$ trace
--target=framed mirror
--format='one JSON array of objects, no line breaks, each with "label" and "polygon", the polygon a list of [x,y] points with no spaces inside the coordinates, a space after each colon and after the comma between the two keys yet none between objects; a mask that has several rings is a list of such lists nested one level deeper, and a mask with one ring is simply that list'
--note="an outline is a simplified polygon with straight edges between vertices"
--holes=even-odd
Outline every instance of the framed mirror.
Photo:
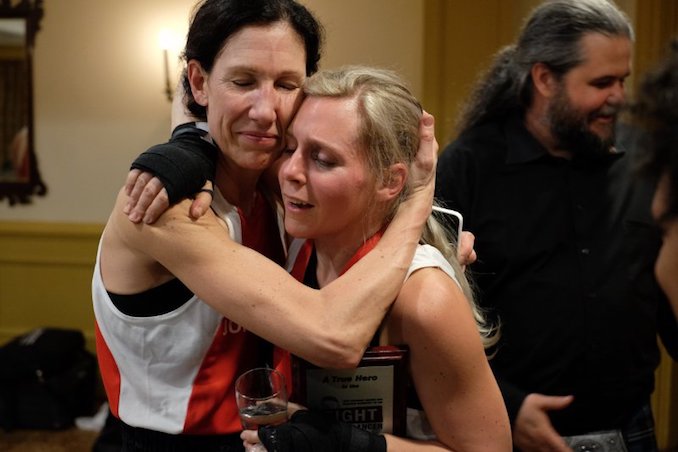
[{"label": "framed mirror", "polygon": [[34,143],[33,86],[32,58],[35,39],[43,13],[43,0],[0,0],[0,201],[7,198],[10,205],[29,203],[34,195],[44,195],[48,190],[40,176]]}]

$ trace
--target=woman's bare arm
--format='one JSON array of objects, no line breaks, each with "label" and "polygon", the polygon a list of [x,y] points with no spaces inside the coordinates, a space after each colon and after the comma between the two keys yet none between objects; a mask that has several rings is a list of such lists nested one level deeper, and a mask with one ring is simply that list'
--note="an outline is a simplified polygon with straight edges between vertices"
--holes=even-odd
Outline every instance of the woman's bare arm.
[{"label": "woman's bare arm", "polygon": [[260,336],[318,365],[328,367],[347,367],[356,365],[369,341],[398,291],[417,242],[421,221],[413,215],[394,224],[389,246],[377,248],[344,276],[320,291],[308,288],[291,277],[283,268],[256,252],[233,241],[211,211],[196,221],[190,219],[188,213],[190,202],[185,201],[170,208],[154,225],[130,223],[121,208],[126,196],[121,190],[117,204],[106,228],[101,255],[102,276],[107,289],[119,293],[134,293],[162,283],[176,276],[197,295],[225,316]]},{"label": "woman's bare arm", "polygon": [[479,451],[495,452],[512,450],[509,420],[503,400],[484,353],[480,337],[468,303],[458,286],[439,269],[427,268],[418,271],[408,278],[390,313],[384,333],[389,343],[404,343],[409,345],[411,374],[421,402],[440,443],[419,441],[387,436],[388,451],[436,450]]}]

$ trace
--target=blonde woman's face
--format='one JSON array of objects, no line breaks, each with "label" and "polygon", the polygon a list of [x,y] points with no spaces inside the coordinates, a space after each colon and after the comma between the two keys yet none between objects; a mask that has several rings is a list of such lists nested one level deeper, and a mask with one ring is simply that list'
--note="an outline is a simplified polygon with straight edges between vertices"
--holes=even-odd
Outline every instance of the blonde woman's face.
[{"label": "blonde woman's face", "polygon": [[354,100],[323,97],[308,97],[303,103],[293,121],[289,131],[288,150],[284,152],[279,173],[279,178],[285,209],[285,225],[287,232],[294,236],[322,240],[330,240],[338,244],[352,244],[362,239],[367,228],[374,226],[368,218],[373,202],[376,183],[368,168],[358,137],[360,120]]}]

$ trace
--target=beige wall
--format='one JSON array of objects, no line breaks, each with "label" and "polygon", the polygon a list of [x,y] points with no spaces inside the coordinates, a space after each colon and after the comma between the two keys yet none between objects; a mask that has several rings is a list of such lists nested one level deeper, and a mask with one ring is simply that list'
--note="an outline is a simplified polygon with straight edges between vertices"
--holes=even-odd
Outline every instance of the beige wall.
[{"label": "beige wall", "polygon": [[[158,45],[158,31],[165,26],[185,32],[193,0],[44,0],[45,13],[35,46],[35,139],[41,172],[49,190],[47,197],[36,197],[32,205],[9,207],[6,201],[0,202],[0,221],[41,221],[105,223],[115,194],[123,182],[130,162],[140,151],[166,138],[169,125],[169,104],[163,93],[162,55]],[[316,13],[327,28],[327,49],[323,68],[350,63],[376,64],[397,69],[410,80],[415,93],[421,93],[423,0],[306,0],[305,4]]]},{"label": "beige wall", "polygon": [[336,67],[345,64],[365,64],[386,67],[399,71],[409,82],[415,94],[420,96],[423,76],[423,18],[424,0],[302,0],[320,19],[326,30],[326,52],[322,64],[324,68]]},{"label": "beige wall", "polygon": [[428,0],[425,4],[425,41],[424,56],[425,66],[423,104],[436,118],[436,136],[442,147],[453,138],[454,125],[462,103],[478,76],[490,63],[491,57],[497,50],[513,41],[522,23],[523,17],[540,1],[536,0],[516,0],[509,2],[502,0]]},{"label": "beige wall", "polygon": [[[143,149],[166,138],[168,131],[169,105],[163,93],[162,58],[156,34],[165,26],[184,34],[194,0],[44,0],[45,14],[35,47],[35,138],[41,173],[49,189],[47,196],[35,198],[33,205],[9,207],[6,201],[0,202],[0,220],[104,223],[114,196],[123,181],[130,162]],[[321,67],[334,67],[349,63],[372,64],[396,69],[406,77],[426,108],[437,115],[439,140],[443,145],[452,135],[452,127],[460,103],[479,71],[487,65],[490,55],[513,38],[524,16],[539,0],[385,0],[302,0],[324,23],[327,32],[326,51]],[[638,0],[618,0],[619,5],[634,18]]]}]

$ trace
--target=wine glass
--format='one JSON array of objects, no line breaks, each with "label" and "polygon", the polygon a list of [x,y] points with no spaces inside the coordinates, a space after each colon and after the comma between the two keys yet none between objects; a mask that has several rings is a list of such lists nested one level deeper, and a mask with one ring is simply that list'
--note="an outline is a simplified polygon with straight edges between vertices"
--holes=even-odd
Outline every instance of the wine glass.
[{"label": "wine glass", "polygon": [[236,399],[242,424],[245,429],[255,430],[262,425],[276,425],[287,421],[287,393],[285,379],[283,375],[275,369],[267,368],[254,368],[240,375],[236,381],[235,386]]}]

